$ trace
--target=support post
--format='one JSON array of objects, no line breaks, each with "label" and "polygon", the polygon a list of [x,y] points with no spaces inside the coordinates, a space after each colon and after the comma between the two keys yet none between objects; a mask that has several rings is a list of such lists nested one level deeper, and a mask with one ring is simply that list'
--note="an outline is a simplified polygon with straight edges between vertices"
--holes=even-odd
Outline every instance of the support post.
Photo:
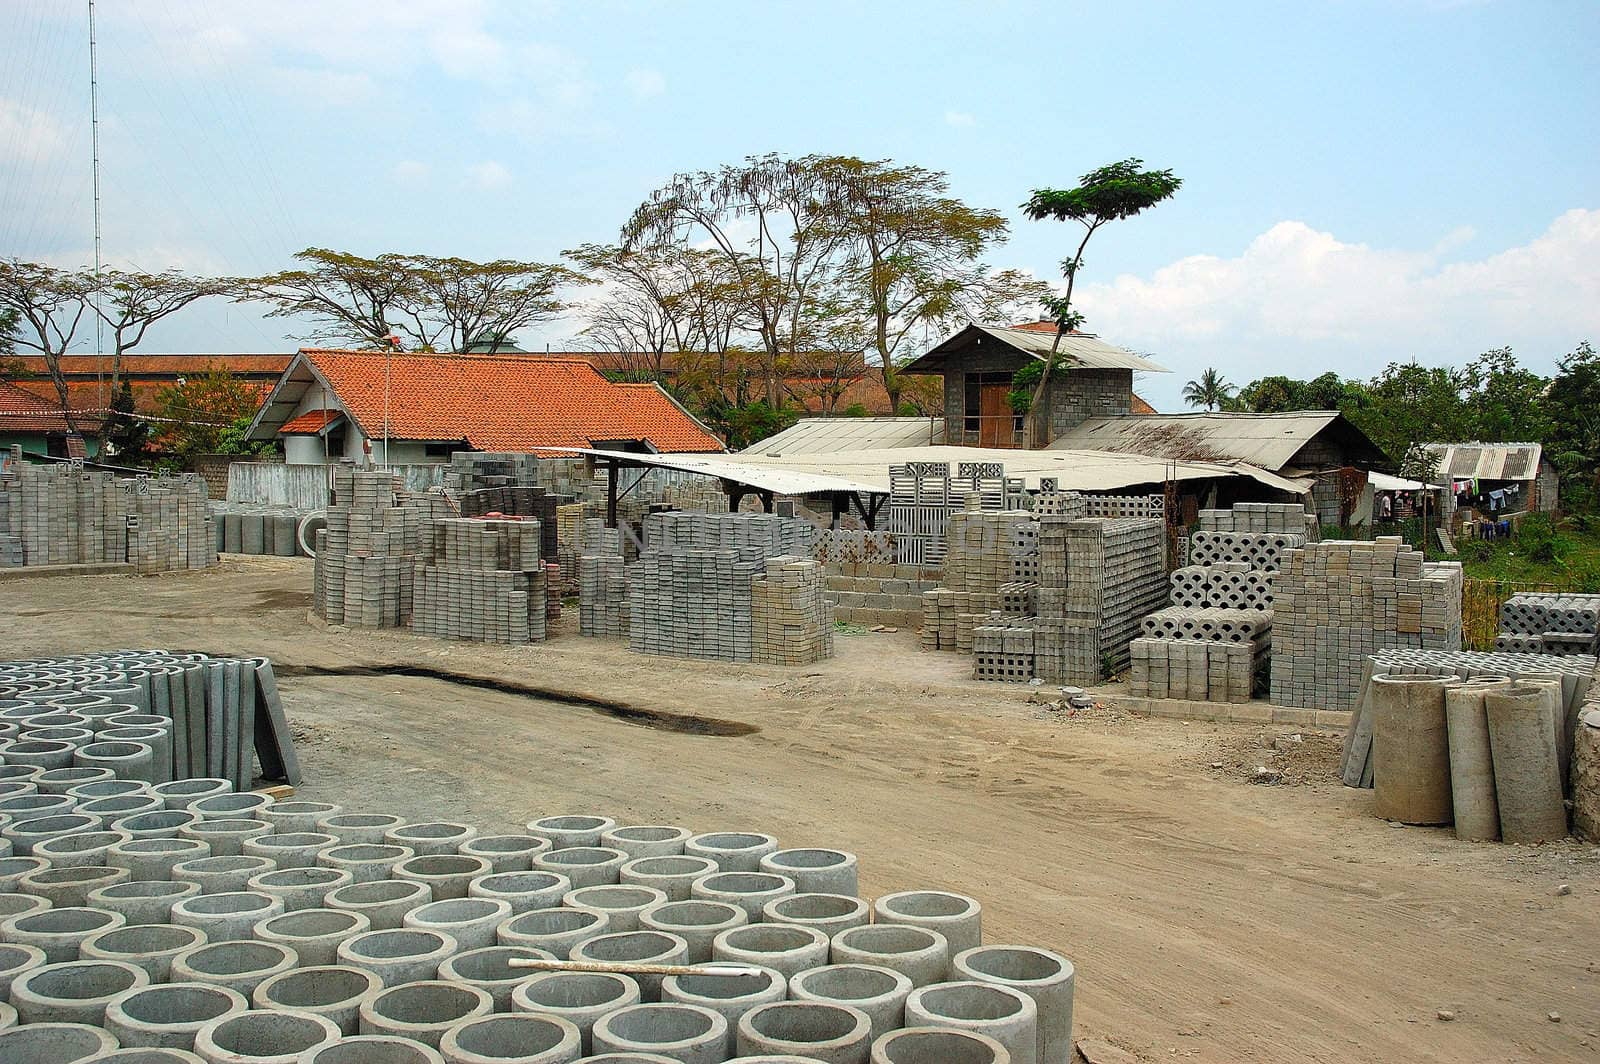
[{"label": "support post", "polygon": [[613,459],[608,461],[607,468],[608,477],[607,488],[607,515],[606,519],[607,527],[613,529],[617,527],[617,490],[618,462]]}]

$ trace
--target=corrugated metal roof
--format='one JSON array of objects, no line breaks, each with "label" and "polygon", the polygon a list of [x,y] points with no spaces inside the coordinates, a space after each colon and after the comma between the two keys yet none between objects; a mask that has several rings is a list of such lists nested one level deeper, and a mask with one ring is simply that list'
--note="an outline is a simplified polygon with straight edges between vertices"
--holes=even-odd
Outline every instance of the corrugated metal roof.
[{"label": "corrugated metal roof", "polygon": [[[1025,329],[970,325],[902,368],[902,373],[942,373],[947,356],[974,343],[981,347],[988,340],[997,341],[1022,354],[1044,361],[1051,351],[1056,338],[1053,333]],[[1080,368],[1119,369],[1146,372],[1171,372],[1152,360],[1106,342],[1090,334],[1073,333],[1062,337],[1058,351],[1070,363]]]},{"label": "corrugated metal roof", "polygon": [[1171,458],[1244,461],[1272,470],[1282,469],[1309,442],[1341,416],[1337,411],[1303,411],[1271,414],[1225,413],[1164,414],[1090,418],[1051,443],[1048,449],[1112,451]]},{"label": "corrugated metal roof", "polygon": [[794,425],[745,449],[741,455],[781,455],[831,453],[842,451],[935,444],[944,442],[944,422],[942,418],[912,417],[817,417],[801,419]]},{"label": "corrugated metal roof", "polygon": [[1542,445],[1538,443],[1499,443],[1469,442],[1447,444],[1439,443],[1421,444],[1427,449],[1441,456],[1438,471],[1439,478],[1527,481],[1536,478],[1542,457]]}]

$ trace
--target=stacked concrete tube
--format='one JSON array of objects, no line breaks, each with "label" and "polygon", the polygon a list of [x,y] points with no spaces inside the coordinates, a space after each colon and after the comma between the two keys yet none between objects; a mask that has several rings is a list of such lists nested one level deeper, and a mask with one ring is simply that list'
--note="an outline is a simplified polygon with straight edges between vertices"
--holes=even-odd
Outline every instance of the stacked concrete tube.
[{"label": "stacked concrete tube", "polygon": [[1376,809],[1378,817],[1410,824],[1447,824],[1452,822],[1452,797],[1444,678],[1392,676],[1386,674],[1372,678],[1373,748]]},{"label": "stacked concrete tube", "polygon": [[1550,690],[1524,683],[1484,697],[1495,777],[1495,787],[1502,840],[1514,843],[1535,843],[1556,840],[1566,835],[1566,821],[1555,735],[1555,705]]}]

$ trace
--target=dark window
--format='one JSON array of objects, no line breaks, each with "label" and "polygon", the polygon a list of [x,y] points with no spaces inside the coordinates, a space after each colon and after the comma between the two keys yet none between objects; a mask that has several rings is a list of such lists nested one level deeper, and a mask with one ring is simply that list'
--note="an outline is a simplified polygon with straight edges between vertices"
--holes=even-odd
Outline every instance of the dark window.
[{"label": "dark window", "polygon": [[448,458],[455,450],[460,449],[460,445],[455,443],[425,443],[424,448],[425,457],[434,458]]}]

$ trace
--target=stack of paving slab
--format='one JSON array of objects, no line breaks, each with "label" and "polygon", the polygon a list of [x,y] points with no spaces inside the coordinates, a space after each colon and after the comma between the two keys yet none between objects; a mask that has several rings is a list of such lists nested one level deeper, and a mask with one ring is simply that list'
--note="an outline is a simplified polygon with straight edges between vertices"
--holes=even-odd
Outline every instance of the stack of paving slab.
[{"label": "stack of paving slab", "polygon": [[1164,518],[1083,518],[1047,516],[1040,518],[1039,547],[1040,571],[1035,628],[1035,667],[1037,677],[1050,683],[1093,684],[1129,666],[1129,645],[1138,634],[1141,619],[1165,602],[1168,589]]},{"label": "stack of paving slab", "polygon": [[552,561],[557,558],[558,548],[557,507],[571,500],[565,497],[552,494],[542,487],[529,485],[508,485],[500,487],[480,489],[462,493],[459,498],[460,515],[464,517],[480,517],[485,515],[532,517],[538,520],[541,530],[541,557]]},{"label": "stack of paving slab", "polygon": [[[0,769],[0,795],[34,793],[8,784],[11,767],[29,765],[56,773],[65,784],[109,777],[111,768],[153,784],[199,777],[222,777],[241,790],[253,785],[259,761],[261,778],[299,783],[300,774],[271,663],[266,658],[238,659],[152,650],[129,650],[55,658],[0,662]],[[18,809],[0,809],[0,824],[8,812],[14,822],[24,819]],[[67,789],[51,784],[40,791],[59,794]]]},{"label": "stack of paving slab", "polygon": [[752,661],[759,664],[802,665],[833,657],[834,612],[826,594],[825,574],[822,566],[813,559],[796,556],[781,556],[767,560],[764,572],[752,582],[751,597],[752,623]]},{"label": "stack of paving slab", "polygon": [[305,553],[299,541],[299,529],[305,513],[292,508],[219,501],[211,501],[209,505],[216,550],[220,553],[294,557]]},{"label": "stack of paving slab", "polygon": [[394,477],[387,472],[359,470],[340,465],[333,472],[333,501],[327,509],[327,527],[317,532],[314,577],[314,611],[331,624],[376,628],[407,626],[411,613],[414,570],[423,553],[424,529],[431,525],[427,512],[398,495]]},{"label": "stack of paving slab", "polygon": [[1297,503],[1236,503],[1231,509],[1204,509],[1199,511],[1197,525],[1198,530],[1214,532],[1284,533],[1302,535],[1309,543],[1320,539],[1320,528],[1315,514],[1307,512],[1303,504]]},{"label": "stack of paving slab", "polygon": [[1495,646],[1498,651],[1531,654],[1595,654],[1600,633],[1600,594],[1553,594],[1523,592],[1512,595],[1501,606],[1500,627]]},{"label": "stack of paving slab", "polygon": [[1278,706],[1344,710],[1356,706],[1367,658],[1383,650],[1404,649],[1460,651],[1462,643],[1462,573],[1459,563],[1425,563],[1423,556],[1396,537],[1381,537],[1374,541],[1324,541],[1289,550],[1275,579],[1271,699]]},{"label": "stack of paving slab", "polygon": [[628,634],[629,616],[627,567],[621,554],[583,554],[579,563],[580,635],[616,639],[626,638]]},{"label": "stack of paving slab", "polygon": [[548,569],[541,560],[542,532],[539,521],[460,518],[433,522],[431,547],[426,562],[415,568],[411,623],[416,634],[449,639],[519,645],[546,639]]},{"label": "stack of paving slab", "polygon": [[77,462],[44,466],[28,464],[14,446],[8,467],[0,477],[0,567],[85,564],[131,564],[140,573],[205,568],[215,564],[214,533],[207,511],[206,483],[195,474],[165,475],[119,478],[108,472],[86,470]]},{"label": "stack of paving slab", "polygon": [[[1026,510],[979,511],[970,504],[967,509],[949,515],[943,575],[945,590],[962,597],[955,599],[955,648],[975,654],[974,676],[983,679],[1008,679],[1032,664],[1031,628],[1023,618],[1031,613],[1037,581],[1019,579],[1019,573],[1037,574],[1039,520]],[[980,641],[977,630],[996,611],[1018,615],[1003,636],[991,631]],[[941,635],[935,649],[948,649]],[[941,605],[935,599],[931,604],[936,615]]]}]

